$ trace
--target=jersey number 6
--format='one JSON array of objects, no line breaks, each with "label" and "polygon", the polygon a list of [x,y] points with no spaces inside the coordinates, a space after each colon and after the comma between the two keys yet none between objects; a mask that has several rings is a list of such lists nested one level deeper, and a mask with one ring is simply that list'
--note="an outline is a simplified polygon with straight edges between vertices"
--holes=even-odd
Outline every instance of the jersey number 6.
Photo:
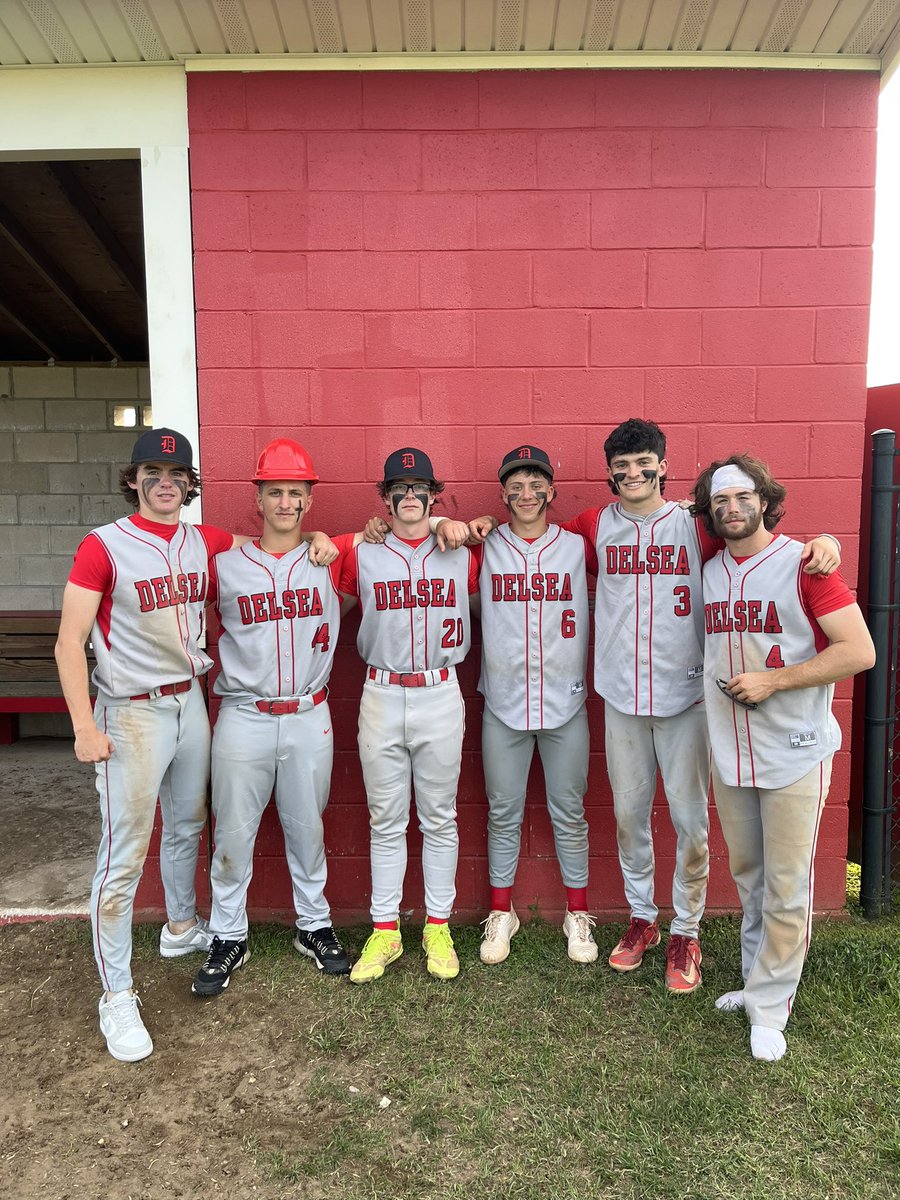
[{"label": "jersey number 6", "polygon": [[575,610],[567,609],[561,613],[561,637],[564,639],[570,639],[575,637],[576,633],[575,616]]}]

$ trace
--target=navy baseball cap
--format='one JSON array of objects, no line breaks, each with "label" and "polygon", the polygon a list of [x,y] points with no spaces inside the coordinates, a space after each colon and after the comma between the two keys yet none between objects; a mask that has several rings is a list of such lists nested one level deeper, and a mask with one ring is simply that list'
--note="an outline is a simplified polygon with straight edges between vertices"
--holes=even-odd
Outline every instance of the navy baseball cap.
[{"label": "navy baseball cap", "polygon": [[132,465],[150,462],[168,462],[194,470],[192,445],[185,436],[172,429],[163,427],[145,432],[137,440],[133,448],[131,459]]},{"label": "navy baseball cap", "polygon": [[431,484],[436,482],[430,458],[421,450],[408,447],[394,451],[385,461],[383,483],[388,484],[405,477],[416,478],[424,480]]},{"label": "navy baseball cap", "polygon": [[554,476],[554,471],[547,453],[542,449],[529,445],[522,445],[512,450],[504,456],[498,472],[498,477],[501,482],[512,472],[523,469],[533,469],[541,472],[546,475],[552,480]]}]

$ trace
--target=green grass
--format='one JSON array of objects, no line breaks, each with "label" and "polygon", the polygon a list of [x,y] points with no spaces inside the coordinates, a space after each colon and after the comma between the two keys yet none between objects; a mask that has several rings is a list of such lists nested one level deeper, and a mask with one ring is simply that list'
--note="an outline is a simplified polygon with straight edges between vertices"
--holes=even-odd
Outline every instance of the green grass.
[{"label": "green grass", "polygon": [[[508,963],[489,969],[478,962],[478,928],[454,930],[464,971],[455,983],[442,985],[426,977],[417,928],[405,931],[406,955],[376,984],[361,988],[298,971],[284,930],[252,930],[256,987],[285,1013],[285,1033],[299,1058],[313,1067],[308,1104],[328,1119],[312,1122],[287,1147],[258,1136],[247,1144],[258,1165],[284,1194],[315,1197],[479,1200],[616,1198],[620,1200],[714,1200],[897,1200],[900,1184],[900,918],[867,924],[854,918],[819,924],[788,1032],[789,1054],[777,1065],[752,1061],[744,1016],[716,1013],[713,998],[739,982],[738,924],[733,918],[710,920],[704,925],[704,987],[694,996],[672,997],[664,989],[659,951],[632,977],[617,977],[602,964],[622,927],[598,927],[602,963],[583,969],[568,962],[559,928],[533,921],[516,936]],[[347,944],[357,953],[367,931],[347,931]]]}]

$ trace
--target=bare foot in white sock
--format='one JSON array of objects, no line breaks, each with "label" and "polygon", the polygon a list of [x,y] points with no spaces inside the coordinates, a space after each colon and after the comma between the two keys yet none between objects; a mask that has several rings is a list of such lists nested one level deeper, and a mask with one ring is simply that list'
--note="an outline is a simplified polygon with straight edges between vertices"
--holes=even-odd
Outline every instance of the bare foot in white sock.
[{"label": "bare foot in white sock", "polygon": [[774,1029],[752,1024],[750,1041],[752,1054],[755,1059],[767,1061],[776,1061],[782,1058],[787,1049],[786,1040],[782,1032]]},{"label": "bare foot in white sock", "polygon": [[744,994],[742,990],[736,990],[727,992],[718,997],[715,1002],[715,1007],[719,1010],[725,1012],[735,1012],[745,1009]]}]

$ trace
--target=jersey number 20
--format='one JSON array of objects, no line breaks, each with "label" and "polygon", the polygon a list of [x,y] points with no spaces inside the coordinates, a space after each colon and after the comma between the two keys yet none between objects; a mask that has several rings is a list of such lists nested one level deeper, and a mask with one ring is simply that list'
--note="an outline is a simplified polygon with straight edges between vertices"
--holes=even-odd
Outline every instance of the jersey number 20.
[{"label": "jersey number 20", "polygon": [[441,648],[450,648],[462,646],[464,641],[464,624],[462,618],[454,619],[445,619],[443,622],[443,635],[441,641]]}]

